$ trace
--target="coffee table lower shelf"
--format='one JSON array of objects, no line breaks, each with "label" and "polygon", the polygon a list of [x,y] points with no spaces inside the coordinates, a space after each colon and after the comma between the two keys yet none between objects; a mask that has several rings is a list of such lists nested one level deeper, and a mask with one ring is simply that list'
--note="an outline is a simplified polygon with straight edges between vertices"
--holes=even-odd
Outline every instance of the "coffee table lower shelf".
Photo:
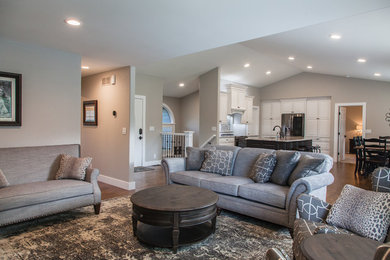
[{"label": "coffee table lower shelf", "polygon": [[[166,227],[149,225],[138,221],[137,228],[137,232],[136,236],[138,240],[146,244],[153,246],[168,248],[174,248],[173,242],[172,235],[172,227]],[[183,246],[198,242],[203,240],[213,233],[213,228],[211,222],[206,222],[201,224],[187,227],[180,227],[180,232],[178,244],[177,246]]]}]

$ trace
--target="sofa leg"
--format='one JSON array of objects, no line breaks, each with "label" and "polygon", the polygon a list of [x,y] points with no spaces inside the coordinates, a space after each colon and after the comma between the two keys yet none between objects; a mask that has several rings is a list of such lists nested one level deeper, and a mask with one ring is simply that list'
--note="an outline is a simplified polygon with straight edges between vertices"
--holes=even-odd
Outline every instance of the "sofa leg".
[{"label": "sofa leg", "polygon": [[97,203],[99,204],[95,204],[94,207],[95,214],[99,214],[100,212],[101,203]]}]

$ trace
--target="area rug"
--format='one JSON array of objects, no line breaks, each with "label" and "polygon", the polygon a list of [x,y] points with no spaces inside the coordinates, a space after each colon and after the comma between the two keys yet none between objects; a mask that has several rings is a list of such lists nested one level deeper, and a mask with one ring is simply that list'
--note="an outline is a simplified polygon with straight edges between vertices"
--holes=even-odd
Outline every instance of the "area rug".
[{"label": "area rug", "polygon": [[180,247],[176,255],[169,249],[151,247],[141,243],[133,236],[131,225],[131,205],[129,197],[122,197],[114,199],[103,201],[100,215],[94,215],[92,206],[70,211],[52,216],[0,228],[0,259],[263,259],[267,249],[273,247],[283,248],[291,256],[292,241],[288,229],[283,227],[230,212],[223,211],[217,219],[217,232],[200,242],[189,246]]},{"label": "area rug", "polygon": [[140,166],[138,167],[134,167],[134,172],[140,172],[151,171],[155,170],[155,169],[148,167],[144,167]]}]

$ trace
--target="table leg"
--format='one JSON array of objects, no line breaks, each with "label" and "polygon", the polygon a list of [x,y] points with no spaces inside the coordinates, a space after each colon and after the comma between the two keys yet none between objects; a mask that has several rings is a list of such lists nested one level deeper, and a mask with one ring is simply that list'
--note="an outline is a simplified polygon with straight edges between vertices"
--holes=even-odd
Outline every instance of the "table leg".
[{"label": "table leg", "polygon": [[177,253],[177,250],[179,242],[179,236],[180,232],[179,227],[179,215],[178,213],[174,213],[174,220],[172,234],[173,252],[176,253]]},{"label": "table leg", "polygon": [[215,216],[212,220],[212,233],[215,233],[216,229],[216,217],[218,216]]},{"label": "table leg", "polygon": [[133,215],[132,217],[132,224],[133,232],[133,236],[136,236],[137,228],[137,220]]}]

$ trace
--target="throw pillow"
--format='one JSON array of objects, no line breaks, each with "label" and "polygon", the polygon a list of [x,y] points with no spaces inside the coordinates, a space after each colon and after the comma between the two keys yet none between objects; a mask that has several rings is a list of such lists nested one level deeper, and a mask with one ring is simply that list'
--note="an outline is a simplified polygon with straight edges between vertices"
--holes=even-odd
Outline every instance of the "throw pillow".
[{"label": "throw pillow", "polygon": [[213,150],[217,149],[215,147],[211,147],[207,149],[204,149],[192,147],[186,147],[186,152],[187,156],[186,161],[186,170],[190,170],[188,171],[194,170],[198,171],[202,166],[202,164],[205,158],[205,151],[209,150]]},{"label": "throw pillow", "polygon": [[6,178],[6,177],[0,168],[0,188],[6,187],[10,185]]},{"label": "throw pillow", "polygon": [[286,186],[288,183],[288,179],[291,173],[294,169],[296,166],[298,162],[300,157],[300,153],[299,152],[289,151],[279,150],[277,151],[276,152],[276,160],[277,160],[275,168],[271,176],[271,182],[277,184]]},{"label": "throw pillow", "polygon": [[217,150],[214,151],[210,150],[209,151],[205,151],[205,159],[200,170],[201,171],[205,172],[216,173],[225,176],[231,175],[231,170],[233,155],[233,151]]},{"label": "throw pillow", "polygon": [[85,180],[86,170],[91,163],[92,159],[92,158],[88,157],[80,158],[69,156],[71,155],[61,154],[60,166],[56,174],[56,179],[70,179]]},{"label": "throw pillow", "polygon": [[323,165],[325,161],[325,159],[321,158],[313,158],[312,156],[306,155],[302,157],[301,157],[297,165],[289,177],[288,181],[288,185],[291,186],[294,181],[301,178],[319,174],[321,169],[323,168]]},{"label": "throw pillow", "polygon": [[272,173],[276,164],[276,157],[275,153],[269,154],[262,153],[264,154],[260,154],[253,166],[251,172],[249,176],[251,179],[257,183],[264,183],[269,181]]},{"label": "throw pillow", "polygon": [[350,185],[345,185],[339,197],[331,208],[326,221],[328,224],[349,230],[364,237],[370,238],[378,241],[383,242],[387,234],[390,222],[390,193],[386,193],[369,191]]}]

